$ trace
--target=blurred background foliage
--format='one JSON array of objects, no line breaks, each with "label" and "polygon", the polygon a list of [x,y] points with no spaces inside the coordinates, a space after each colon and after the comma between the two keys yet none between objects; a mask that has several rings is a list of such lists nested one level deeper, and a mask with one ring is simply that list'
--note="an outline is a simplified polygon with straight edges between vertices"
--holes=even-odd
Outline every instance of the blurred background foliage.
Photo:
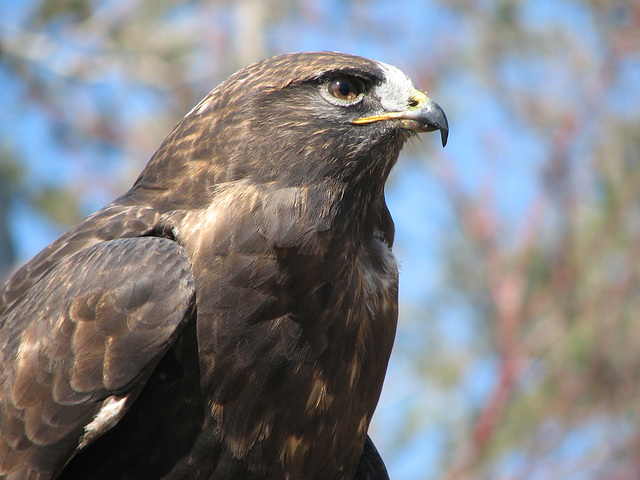
[{"label": "blurred background foliage", "polygon": [[302,50],[338,50],[372,57],[401,67],[447,111],[452,129],[448,147],[440,151],[435,137],[414,142],[403,155],[387,190],[398,233],[396,251],[401,263],[401,325],[383,396],[371,430],[394,479],[640,479],[640,3],[636,0],[406,0],[386,1],[136,0],[5,0],[0,6],[0,277],[6,276],[69,226],[125,191],[173,125],[209,90],[237,69],[267,55]]}]

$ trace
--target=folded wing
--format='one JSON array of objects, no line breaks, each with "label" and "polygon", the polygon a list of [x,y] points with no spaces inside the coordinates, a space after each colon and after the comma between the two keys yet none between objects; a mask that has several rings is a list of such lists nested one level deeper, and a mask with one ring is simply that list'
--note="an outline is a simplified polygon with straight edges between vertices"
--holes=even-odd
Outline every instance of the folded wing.
[{"label": "folded wing", "polygon": [[195,287],[190,265],[184,249],[174,241],[161,238],[143,237],[105,241],[80,251],[62,260],[24,293],[0,318],[0,478],[49,478],[63,467],[76,451],[85,447],[115,424],[130,406],[153,370],[195,311]]}]

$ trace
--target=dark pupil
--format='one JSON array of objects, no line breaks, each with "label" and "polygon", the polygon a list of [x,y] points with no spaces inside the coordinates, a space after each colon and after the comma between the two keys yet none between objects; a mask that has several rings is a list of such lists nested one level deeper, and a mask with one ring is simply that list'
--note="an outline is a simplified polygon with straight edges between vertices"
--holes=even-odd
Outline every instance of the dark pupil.
[{"label": "dark pupil", "polygon": [[339,92],[342,96],[347,97],[351,92],[351,86],[348,81],[338,81],[338,86]]},{"label": "dark pupil", "polygon": [[340,99],[347,101],[351,101],[357,98],[361,90],[358,82],[353,79],[346,77],[337,77],[332,79],[328,87],[330,94]]}]

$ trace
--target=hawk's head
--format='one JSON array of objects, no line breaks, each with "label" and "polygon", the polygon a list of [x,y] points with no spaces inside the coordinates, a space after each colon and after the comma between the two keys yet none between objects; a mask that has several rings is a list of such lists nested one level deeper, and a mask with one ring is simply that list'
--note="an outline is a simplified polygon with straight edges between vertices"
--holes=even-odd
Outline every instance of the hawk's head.
[{"label": "hawk's head", "polygon": [[239,71],[217,87],[192,110],[175,129],[155,155],[139,182],[175,187],[179,177],[202,177],[208,186],[241,179],[297,185],[318,182],[328,178],[351,183],[363,179],[383,184],[405,141],[414,133],[440,130],[443,146],[447,141],[448,125],[443,110],[423,93],[416,89],[406,75],[396,68],[380,62],[356,56],[330,52],[309,52],[283,55],[264,60]]}]

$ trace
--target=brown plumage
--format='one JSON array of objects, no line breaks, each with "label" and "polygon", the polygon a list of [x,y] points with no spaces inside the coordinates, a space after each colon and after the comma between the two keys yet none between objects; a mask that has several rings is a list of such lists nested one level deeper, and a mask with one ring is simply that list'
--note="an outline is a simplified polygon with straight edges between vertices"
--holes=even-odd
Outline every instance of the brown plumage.
[{"label": "brown plumage", "polygon": [[19,270],[0,293],[0,479],[113,479],[387,479],[386,469],[366,433],[381,389],[395,333],[397,314],[397,267],[391,252],[394,226],[384,201],[384,183],[405,141],[415,132],[441,130],[444,144],[448,127],[443,112],[395,68],[360,57],[327,52],[284,55],[263,61],[238,72],[215,89],[180,122],[158,150],[129,192],[71,229]]}]

